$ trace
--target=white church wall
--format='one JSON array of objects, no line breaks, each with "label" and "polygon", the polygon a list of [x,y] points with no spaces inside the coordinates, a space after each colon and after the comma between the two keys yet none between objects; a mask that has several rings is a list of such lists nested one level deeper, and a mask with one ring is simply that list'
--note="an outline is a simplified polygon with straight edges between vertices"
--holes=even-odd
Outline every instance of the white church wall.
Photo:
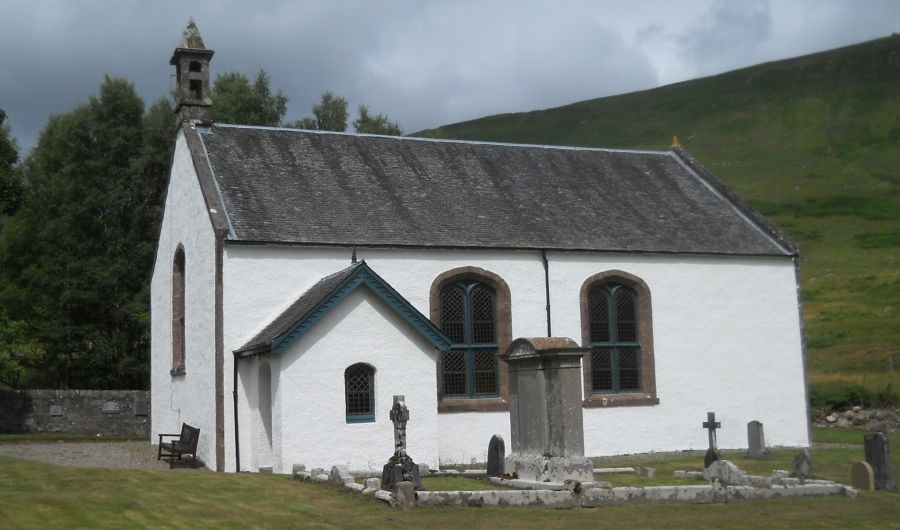
[{"label": "white church wall", "polygon": [[[179,133],[176,142],[175,151],[151,286],[151,443],[158,443],[158,433],[179,433],[183,422],[201,428],[197,455],[210,466],[215,466],[214,314],[214,280],[215,240],[199,185],[183,134]],[[172,275],[175,252],[179,244],[183,245],[185,257],[185,342],[184,349],[185,375],[172,376]]]},{"label": "white church wall", "polygon": [[790,259],[718,257],[639,256],[631,257],[553,253],[550,257],[554,316],[554,334],[581,338],[578,295],[585,278],[610,268],[624,270],[643,279],[651,291],[656,380],[659,405],[648,407],[584,408],[586,451],[590,454],[612,454],[707,447],[707,433],[701,427],[708,411],[715,411],[724,428],[717,435],[721,448],[742,448],[747,446],[746,423],[752,420],[763,421],[768,444],[784,446],[808,446],[803,364],[794,267]]},{"label": "white church wall", "polygon": [[[587,453],[594,455],[705,447],[706,434],[700,427],[707,410],[714,410],[724,423],[719,439],[721,447],[746,447],[746,422],[756,419],[763,422],[770,445],[803,446],[808,444],[799,321],[793,263],[787,258],[642,255],[548,252],[553,336],[568,336],[581,343],[579,291],[584,280],[594,274],[616,268],[643,278],[651,291],[658,405],[606,409],[584,408]],[[320,279],[350,265],[350,248],[325,248],[228,245],[225,253],[225,352],[239,348]],[[510,288],[513,336],[546,336],[544,272],[539,251],[490,251],[383,249],[361,249],[356,253],[427,317],[429,313],[429,292],[436,276],[457,267],[476,266],[501,276]],[[510,444],[507,412],[438,414],[440,460],[446,463],[482,460],[491,434],[500,433]],[[410,432],[415,432],[419,409],[435,410],[436,383],[433,376],[422,383],[430,400],[420,404],[410,395],[406,401],[412,413]],[[279,388],[284,400],[295,392],[283,379]],[[290,444],[291,433],[286,430],[281,439]],[[285,445],[282,458],[287,463],[289,451]],[[392,441],[389,430],[384,443]]]},{"label": "white church wall", "polygon": [[[439,453],[436,395],[434,391],[436,353],[433,346],[365,286],[355,290],[282,355],[269,355],[280,364],[280,379],[275,397],[278,413],[275,439],[280,448],[275,472],[289,472],[293,463],[303,463],[309,467],[326,467],[344,464],[355,470],[379,470],[393,453],[393,426],[388,416],[395,394],[405,395],[410,411],[407,449],[416,462],[437,466]],[[344,371],[355,363],[365,363],[374,367],[375,422],[346,423]]]}]

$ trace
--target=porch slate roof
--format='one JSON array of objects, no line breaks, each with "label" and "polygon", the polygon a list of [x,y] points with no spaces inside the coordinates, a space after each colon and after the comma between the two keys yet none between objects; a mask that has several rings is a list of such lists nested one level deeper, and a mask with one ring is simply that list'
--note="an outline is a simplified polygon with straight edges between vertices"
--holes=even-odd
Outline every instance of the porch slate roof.
[{"label": "porch slate roof", "polygon": [[301,296],[262,330],[234,353],[241,357],[267,353],[281,353],[302,336],[334,307],[356,288],[365,285],[377,296],[438,349],[444,351],[450,347],[451,341],[436,326],[416,309],[363,261],[323,278]]}]

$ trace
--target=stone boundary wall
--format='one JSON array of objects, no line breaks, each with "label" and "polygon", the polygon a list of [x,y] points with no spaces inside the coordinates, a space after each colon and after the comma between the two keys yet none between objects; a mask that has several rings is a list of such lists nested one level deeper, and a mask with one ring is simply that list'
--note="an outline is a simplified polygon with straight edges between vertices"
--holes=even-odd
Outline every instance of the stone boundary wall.
[{"label": "stone boundary wall", "polygon": [[0,434],[49,433],[110,436],[150,436],[150,392],[143,390],[53,390],[32,389],[28,390],[0,390]]}]

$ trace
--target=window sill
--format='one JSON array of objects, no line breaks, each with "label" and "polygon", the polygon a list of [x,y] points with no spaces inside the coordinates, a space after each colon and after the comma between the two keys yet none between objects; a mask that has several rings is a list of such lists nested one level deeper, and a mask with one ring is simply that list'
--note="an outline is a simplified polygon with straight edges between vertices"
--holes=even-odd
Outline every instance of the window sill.
[{"label": "window sill", "polygon": [[186,371],[184,366],[180,365],[175,367],[170,370],[170,375],[174,377],[175,376],[180,376],[185,375]]},{"label": "window sill", "polygon": [[585,408],[601,408],[631,406],[650,406],[659,404],[659,398],[645,394],[635,393],[609,393],[607,394],[593,394],[582,403]]},{"label": "window sill", "polygon": [[346,423],[351,424],[370,423],[374,423],[375,419],[374,415],[362,415],[358,416],[346,416]]},{"label": "window sill", "polygon": [[439,401],[438,408],[438,413],[476,412],[509,411],[509,403],[501,398],[482,398],[468,399],[464,398],[454,399],[443,399]]}]

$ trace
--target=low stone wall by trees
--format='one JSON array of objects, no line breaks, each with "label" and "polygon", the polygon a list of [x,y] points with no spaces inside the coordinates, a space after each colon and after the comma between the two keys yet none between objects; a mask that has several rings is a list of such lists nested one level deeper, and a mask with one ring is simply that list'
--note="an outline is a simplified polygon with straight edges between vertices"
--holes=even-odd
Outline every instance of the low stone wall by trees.
[{"label": "low stone wall by trees", "polygon": [[27,433],[53,433],[110,436],[149,436],[150,420],[149,391],[141,390],[0,390],[0,433],[8,434]]}]

